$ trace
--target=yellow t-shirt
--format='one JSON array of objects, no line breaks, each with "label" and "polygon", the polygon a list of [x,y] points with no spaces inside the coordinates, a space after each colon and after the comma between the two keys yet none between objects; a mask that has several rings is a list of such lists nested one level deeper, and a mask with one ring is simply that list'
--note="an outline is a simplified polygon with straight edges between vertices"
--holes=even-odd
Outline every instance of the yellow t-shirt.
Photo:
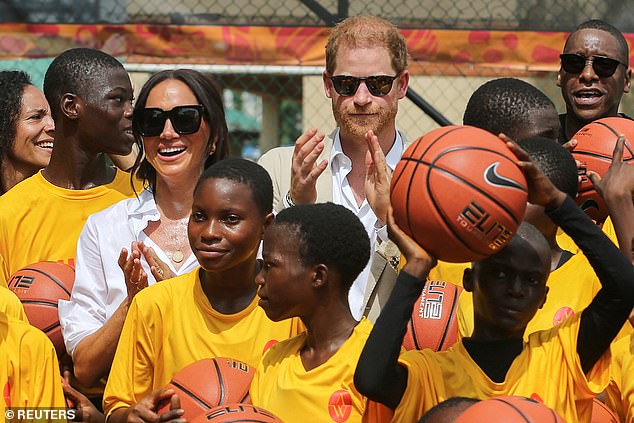
[{"label": "yellow t-shirt", "polygon": [[558,228],[556,236],[556,241],[560,248],[564,250],[568,251],[576,255],[581,252],[581,251],[572,238],[567,234],[560,228]]},{"label": "yellow t-shirt", "polygon": [[[547,281],[549,291],[544,305],[528,324],[523,338],[527,341],[529,334],[542,330],[550,329],[572,314],[581,312],[588,306],[601,287],[599,280],[583,253],[578,253],[572,257],[559,268],[552,272]],[[458,320],[460,337],[469,337],[473,332],[474,321],[473,296],[471,292],[463,291],[458,302]]]},{"label": "yellow t-shirt", "polygon": [[471,267],[471,263],[453,263],[438,261],[437,265],[431,270],[428,276],[428,280],[435,280],[449,282],[461,287],[463,286],[463,278],[464,270]]},{"label": "yellow t-shirt", "polygon": [[26,315],[22,304],[18,297],[9,289],[5,288],[0,285],[0,315],[6,315],[8,318],[18,320],[29,323],[28,319]]},{"label": "yellow t-shirt", "polygon": [[[359,357],[372,328],[372,324],[364,317],[353,331],[351,336],[332,357],[316,368],[306,371],[302,362],[300,352],[306,341],[306,333],[302,334],[273,346],[264,356],[253,379],[250,391],[253,404],[268,410],[286,422],[302,422],[310,415],[309,421],[345,423],[361,423],[366,412],[368,400],[358,392],[353,383],[354,374]],[[378,422],[375,416],[368,421]]]},{"label": "yellow t-shirt", "polygon": [[104,410],[108,414],[119,408],[133,405],[156,389],[164,387],[176,372],[190,364],[204,358],[229,357],[245,362],[256,369],[265,350],[276,342],[285,340],[302,332],[304,328],[300,320],[295,318],[276,323],[268,319],[263,309],[258,306],[258,297],[243,311],[230,315],[222,314],[213,309],[203,291],[198,268],[191,272],[146,288],[136,295],[128,311],[104,394]]},{"label": "yellow t-shirt", "polygon": [[45,334],[23,321],[14,319],[0,312],[0,386],[4,398],[0,402],[0,415],[5,417],[5,409],[9,407],[19,408],[30,407],[65,407],[66,405],[62,389],[56,352],[52,344]]},{"label": "yellow t-shirt", "polygon": [[0,197],[0,256],[4,260],[0,275],[0,280],[4,280],[5,286],[11,274],[27,265],[42,261],[58,261],[74,266],[74,262],[78,237],[88,216],[126,198],[134,195],[130,182],[130,177],[127,173],[117,170],[114,180],[109,184],[84,190],[70,190],[53,185],[43,177],[41,171],[31,177],[24,180]]},{"label": "yellow t-shirt", "polygon": [[[463,285],[463,276],[464,270],[471,267],[471,263],[453,263],[441,261],[438,261],[437,265],[430,271],[428,278],[430,280],[437,280],[449,282],[462,287]],[[576,254],[580,251],[572,239],[562,230],[558,229],[556,239],[561,248]],[[406,262],[402,256],[401,261],[402,265],[399,267],[402,268]]]},{"label": "yellow t-shirt", "polygon": [[620,339],[611,345],[611,350],[612,358],[610,372],[611,370],[611,378],[609,386],[606,389],[606,405],[617,414],[621,422],[626,423],[634,423],[634,334]]},{"label": "yellow t-shirt", "polygon": [[605,388],[609,380],[610,353],[604,354],[587,376],[583,372],[576,348],[580,314],[576,314],[557,327],[531,335],[522,352],[513,362],[503,383],[496,383],[490,380],[471,358],[461,341],[445,352],[434,352],[430,350],[408,351],[398,361],[408,369],[407,388],[399,405],[395,411],[393,422],[415,422],[431,407],[453,396],[462,396],[484,399],[501,395],[518,395],[537,399],[560,414],[568,422],[589,423],[591,418],[592,399]]},{"label": "yellow t-shirt", "polygon": [[608,217],[604,222],[602,226],[602,231],[612,240],[614,244],[618,246],[619,245],[617,237],[613,223],[611,219],[612,218],[608,216]]}]

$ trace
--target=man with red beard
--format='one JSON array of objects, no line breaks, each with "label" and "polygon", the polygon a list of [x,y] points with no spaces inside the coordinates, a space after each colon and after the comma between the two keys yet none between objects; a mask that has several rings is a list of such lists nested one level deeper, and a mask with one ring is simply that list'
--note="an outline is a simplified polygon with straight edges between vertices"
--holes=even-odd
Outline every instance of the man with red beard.
[{"label": "man with red beard", "polygon": [[406,95],[409,79],[406,42],[396,27],[383,19],[370,16],[350,17],[334,27],[326,44],[326,69],[323,74],[324,89],[327,97],[331,99],[333,113],[338,128],[328,136],[312,128],[300,136],[293,147],[274,148],[262,156],[260,163],[272,176],[274,187],[274,207],[276,211],[296,205],[330,201],[345,206],[357,215],[367,230],[375,253],[366,267],[352,285],[349,294],[349,302],[352,314],[358,321],[364,315],[374,320],[391,292],[396,274],[393,267],[398,263],[399,251],[387,238],[385,226],[389,201],[389,179],[379,178],[374,170],[376,166],[388,167],[393,170],[403,153],[405,141],[404,136],[395,129],[398,101]]},{"label": "man with red beard", "polygon": [[631,72],[628,62],[629,58],[628,44],[621,32],[610,24],[599,20],[590,20],[579,25],[568,37],[561,55],[561,65],[557,78],[557,85],[561,87],[562,95],[566,104],[566,113],[560,116],[561,127],[560,142],[565,143],[582,127],[597,119],[614,116],[629,117],[617,112],[623,94],[630,92]]}]

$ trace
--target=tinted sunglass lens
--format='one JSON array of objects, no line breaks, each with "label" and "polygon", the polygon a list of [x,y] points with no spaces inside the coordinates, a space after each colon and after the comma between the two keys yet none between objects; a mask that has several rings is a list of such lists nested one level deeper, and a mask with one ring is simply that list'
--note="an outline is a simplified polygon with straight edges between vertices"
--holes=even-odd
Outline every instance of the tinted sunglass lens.
[{"label": "tinted sunglass lens", "polygon": [[141,129],[142,135],[147,136],[155,136],[160,135],[164,127],[165,121],[165,112],[159,109],[145,109],[142,113],[140,125]]},{"label": "tinted sunglass lens", "polygon": [[572,73],[574,74],[582,72],[585,66],[586,61],[584,57],[572,54],[573,55],[562,55],[561,59],[561,63],[564,70],[568,73]]},{"label": "tinted sunglass lens", "polygon": [[593,68],[596,74],[601,77],[607,77],[612,76],[615,72],[619,64],[620,63],[616,60],[609,58],[597,57],[593,57]]},{"label": "tinted sunglass lens", "polygon": [[345,76],[339,76],[337,77],[333,77],[332,79],[335,90],[338,94],[345,96],[351,96],[355,94],[361,81],[358,78]]},{"label": "tinted sunglass lens", "polygon": [[197,132],[200,126],[201,117],[200,112],[197,108],[191,107],[179,107],[174,109],[171,118],[172,124],[175,130],[180,134],[191,134]]},{"label": "tinted sunglass lens", "polygon": [[371,94],[375,96],[384,96],[388,94],[391,90],[394,78],[386,76],[376,76],[374,77],[370,77],[366,80],[366,84]]}]

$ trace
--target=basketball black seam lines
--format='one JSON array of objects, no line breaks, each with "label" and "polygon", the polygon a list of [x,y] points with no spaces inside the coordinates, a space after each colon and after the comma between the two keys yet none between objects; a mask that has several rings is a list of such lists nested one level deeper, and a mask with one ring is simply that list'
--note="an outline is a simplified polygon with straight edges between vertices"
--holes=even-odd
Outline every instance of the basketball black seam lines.
[{"label": "basketball black seam lines", "polygon": [[444,344],[448,332],[454,318],[454,311],[457,304],[458,290],[456,286],[452,285],[454,291],[453,294],[453,299],[449,317],[445,326],[442,338],[438,346],[438,349],[441,349]]},{"label": "basketball black seam lines", "polygon": [[429,174],[426,180],[427,190],[429,194],[429,197],[439,215],[446,228],[452,233],[456,239],[462,243],[465,248],[481,257],[482,253],[479,251],[477,251],[469,245],[459,233],[455,229],[450,223],[448,219],[446,218],[445,213],[441,212],[438,206],[438,203],[430,189],[431,188]]},{"label": "basketball black seam lines", "polygon": [[412,316],[411,318],[410,316],[410,321],[409,323],[412,335],[412,337],[414,344],[416,350],[420,350],[420,346],[418,342],[414,325]]},{"label": "basketball black seam lines", "polygon": [[240,403],[244,403],[249,397],[250,393],[248,389],[246,393],[244,396],[240,401]]},{"label": "basketball black seam lines", "polygon": [[[412,161],[417,161],[428,166],[431,174],[431,169],[436,169],[451,176],[467,185],[497,204],[507,213],[516,224],[519,224],[519,222],[510,210],[498,200],[482,189],[460,176],[453,174],[451,170],[446,169],[433,164],[445,154],[455,150],[448,150],[444,152],[435,159],[434,162],[429,163],[424,161],[410,158],[403,160]],[[477,148],[479,150],[491,152],[495,154],[498,154],[502,157],[508,160],[506,157],[494,151],[485,149]],[[436,201],[434,200],[432,192],[429,189],[429,176],[427,179],[428,191],[436,206]]]},{"label": "basketball black seam lines", "polygon": [[[577,156],[589,156],[595,158],[602,159],[609,163],[613,162],[611,157],[607,157],[598,153],[589,152],[585,151],[573,151],[574,155]],[[623,159],[623,162],[628,162],[632,161],[632,157],[628,159]]]},{"label": "basketball black seam lines", "polygon": [[[507,160],[508,158],[500,153],[490,149],[467,146],[453,148],[444,151],[431,162],[427,162],[421,159],[417,159],[412,157],[403,158],[402,161],[412,162],[416,162],[416,166],[423,164],[428,167],[428,173],[426,179],[427,190],[430,199],[437,210],[439,210],[438,203],[430,188],[430,175],[432,170],[436,169],[462,182],[480,193],[500,206],[511,218],[519,226],[519,222],[506,206],[481,189],[465,179],[459,176],[454,174],[448,170],[434,164],[439,159],[450,152],[466,148],[475,150],[491,152]],[[456,230],[452,226],[443,213],[437,213],[445,225],[462,244],[469,250],[478,255],[482,255],[482,252],[474,250]],[[409,210],[409,195],[411,188],[413,178],[410,178],[407,195],[406,210]],[[410,222],[409,213],[407,213],[407,222],[410,233],[413,233]],[[454,131],[449,131],[433,142],[437,142],[443,136]]]},{"label": "basketball black seam lines", "polygon": [[25,300],[21,300],[22,304],[28,304],[43,305],[52,307],[57,308],[58,306],[56,302],[49,301],[43,300],[39,300],[23,299]]},{"label": "basketball black seam lines", "polygon": [[61,282],[51,275],[47,273],[34,268],[30,268],[29,267],[21,269],[24,270],[29,270],[43,275],[48,277],[49,278],[54,282],[69,296],[71,295],[71,294]]},{"label": "basketball black seam lines", "polygon": [[[596,122],[596,123],[605,127],[609,129],[617,138],[617,140],[619,135],[618,131],[617,131],[609,125],[603,122],[597,121]],[[634,156],[634,152],[631,150],[630,146],[626,143],[625,142],[624,146],[632,156]]]},{"label": "basketball black seam lines", "polygon": [[198,396],[193,392],[184,386],[177,382],[172,380],[171,383],[178,388],[187,394],[204,407],[210,410],[213,406],[209,404],[204,400]]},{"label": "basketball black seam lines", "polygon": [[[429,150],[432,146],[445,136],[453,132],[463,128],[464,127],[455,127],[457,128],[448,131],[438,136],[435,140],[430,143],[420,156],[423,157]],[[408,185],[406,195],[406,199],[405,210],[409,211],[409,203],[410,197],[411,187],[413,183],[413,179],[411,176]],[[407,223],[409,233],[414,234],[414,232],[412,229],[409,212],[406,213]],[[411,175],[415,174],[416,169],[420,163],[420,159],[414,159],[415,163],[416,162],[414,170]],[[412,157],[401,159],[407,161]],[[411,153],[415,152],[416,149]],[[408,165],[406,163],[404,166]]]},{"label": "basketball black seam lines", "polygon": [[217,372],[220,391],[219,405],[223,404],[225,396],[225,390],[223,378],[222,373],[216,360],[214,358],[213,362]]},{"label": "basketball black seam lines", "polygon": [[531,419],[527,416],[518,408],[513,404],[508,401],[505,400],[500,398],[492,398],[496,401],[499,401],[504,403],[509,406],[514,410],[523,418],[524,418],[527,423],[532,423]]}]

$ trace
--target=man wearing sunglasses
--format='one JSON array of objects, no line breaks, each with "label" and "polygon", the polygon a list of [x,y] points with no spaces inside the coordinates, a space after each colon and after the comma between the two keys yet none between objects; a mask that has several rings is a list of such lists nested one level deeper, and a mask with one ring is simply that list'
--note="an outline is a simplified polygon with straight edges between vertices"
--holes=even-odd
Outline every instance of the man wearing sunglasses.
[{"label": "man wearing sunglasses", "polygon": [[323,79],[326,96],[331,99],[333,113],[338,128],[328,137],[312,128],[298,138],[294,147],[275,148],[263,155],[259,162],[270,172],[274,185],[274,206],[277,211],[298,204],[332,201],[353,211],[364,224],[376,253],[354,283],[348,297],[352,314],[358,321],[364,314],[374,320],[389,295],[395,279],[394,265],[399,254],[395,246],[387,240],[385,225],[389,200],[389,181],[376,181],[371,167],[366,173],[366,160],[377,166],[386,166],[393,170],[402,155],[405,139],[396,129],[395,122],[399,100],[405,96],[409,80],[406,42],[395,26],[382,19],[369,16],[359,16],[346,19],[332,30],[326,46],[326,68]]},{"label": "man wearing sunglasses", "polygon": [[561,125],[560,142],[565,143],[582,127],[597,119],[614,116],[629,117],[618,113],[619,105],[623,94],[630,92],[631,72],[628,63],[629,54],[628,45],[622,33],[610,24],[599,20],[590,20],[579,25],[566,41],[561,57],[561,65],[557,78],[557,84],[561,89],[566,106],[566,113],[560,116]]}]

